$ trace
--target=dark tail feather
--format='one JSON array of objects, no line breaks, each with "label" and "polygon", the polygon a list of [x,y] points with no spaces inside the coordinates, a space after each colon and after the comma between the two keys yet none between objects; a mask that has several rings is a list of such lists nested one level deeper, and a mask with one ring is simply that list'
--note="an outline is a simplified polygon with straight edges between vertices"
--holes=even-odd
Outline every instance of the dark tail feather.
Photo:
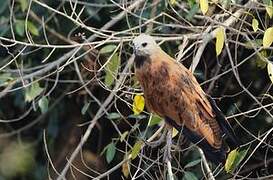
[{"label": "dark tail feather", "polygon": [[215,163],[225,163],[227,152],[226,150],[222,145],[221,149],[216,149],[211,146],[210,145],[206,140],[190,130],[184,126],[185,127],[180,126],[174,121],[171,119],[167,117],[166,119],[165,117],[166,122],[175,128],[180,132],[193,143],[200,147],[203,151],[207,159]]},{"label": "dark tail feather", "polygon": [[241,145],[239,144],[241,144],[239,140],[236,136],[231,126],[221,111],[218,107],[213,99],[208,95],[207,96],[208,100],[209,100],[212,107],[216,115],[216,119],[221,129],[225,134],[227,136],[227,140],[226,140],[231,149],[235,149]]},{"label": "dark tail feather", "polygon": [[216,149],[211,146],[204,138],[202,138],[198,135],[188,129],[189,128],[183,127],[182,130],[183,134],[192,142],[198,145],[203,151],[207,159],[215,163],[222,163],[224,164],[226,159],[227,151],[222,144],[222,146],[220,149]]}]

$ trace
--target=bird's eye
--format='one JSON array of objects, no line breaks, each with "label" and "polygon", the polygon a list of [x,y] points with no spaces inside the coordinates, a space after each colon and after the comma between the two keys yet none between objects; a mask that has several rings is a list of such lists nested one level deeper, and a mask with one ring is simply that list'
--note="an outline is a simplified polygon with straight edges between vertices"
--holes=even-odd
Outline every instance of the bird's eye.
[{"label": "bird's eye", "polygon": [[143,42],[145,43],[142,43],[142,47],[146,47],[147,46],[147,42]]}]

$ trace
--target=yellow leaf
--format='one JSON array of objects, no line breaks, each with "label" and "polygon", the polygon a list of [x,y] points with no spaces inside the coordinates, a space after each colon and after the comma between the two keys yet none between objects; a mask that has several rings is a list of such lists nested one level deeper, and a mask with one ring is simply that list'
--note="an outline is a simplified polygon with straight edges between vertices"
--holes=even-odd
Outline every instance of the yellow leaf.
[{"label": "yellow leaf", "polygon": [[267,48],[268,47],[270,47],[273,41],[273,27],[271,27],[267,29],[264,34],[263,39],[263,46]]},{"label": "yellow leaf", "polygon": [[170,4],[173,5],[176,3],[176,0],[170,0]]},{"label": "yellow leaf", "polygon": [[224,45],[225,35],[225,31],[223,27],[219,27],[218,29],[217,27],[216,34],[216,52],[217,56],[221,53]]},{"label": "yellow leaf", "polygon": [[238,153],[237,150],[238,149],[235,149],[233,150],[229,153],[225,164],[225,169],[227,173],[228,171],[228,173],[232,171],[234,162]]},{"label": "yellow leaf", "polygon": [[174,128],[172,130],[172,138],[176,137],[179,132]]},{"label": "yellow leaf", "polygon": [[200,8],[203,14],[207,14],[206,13],[208,10],[208,0],[200,0]]},{"label": "yellow leaf", "polygon": [[259,24],[258,20],[254,18],[252,20],[252,27],[255,33],[256,32],[257,32]]},{"label": "yellow leaf", "polygon": [[272,18],[273,16],[273,6],[271,5],[267,5],[266,7],[266,11],[270,18]]},{"label": "yellow leaf", "polygon": [[127,161],[123,163],[122,166],[122,172],[125,177],[128,178],[130,169],[130,166],[129,161],[128,163]]},{"label": "yellow leaf", "polygon": [[210,0],[214,3],[218,3],[218,0]]},{"label": "yellow leaf", "polygon": [[141,140],[137,141],[134,145],[132,149],[131,154],[132,159],[135,159],[138,155],[140,151],[143,144],[143,141],[139,141]]},{"label": "yellow leaf", "polygon": [[269,77],[272,83],[273,83],[273,64],[270,62],[268,62],[267,67]]},{"label": "yellow leaf", "polygon": [[145,101],[143,96],[141,95],[135,95],[133,103],[133,109],[134,115],[136,115],[140,114],[143,110],[145,105]]},{"label": "yellow leaf", "polygon": [[242,148],[237,148],[231,151],[228,155],[225,165],[225,169],[227,173],[232,172],[238,167],[247,154],[249,150],[250,146]]}]

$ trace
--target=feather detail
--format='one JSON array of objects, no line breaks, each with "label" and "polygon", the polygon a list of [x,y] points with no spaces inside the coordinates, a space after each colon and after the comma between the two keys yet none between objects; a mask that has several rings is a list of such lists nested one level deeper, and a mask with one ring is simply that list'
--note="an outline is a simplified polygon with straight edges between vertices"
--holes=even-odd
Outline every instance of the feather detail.
[{"label": "feather detail", "polygon": [[[207,97],[194,76],[188,69],[181,64],[177,62],[162,50],[151,38],[145,35],[143,40],[139,36],[133,41],[136,48],[137,55],[135,59],[135,67],[135,73],[144,92],[145,100],[148,110],[162,117],[166,117],[166,120],[169,124],[182,131],[188,139],[194,143],[200,142],[197,144],[204,150],[206,155],[213,159],[213,155],[217,156],[215,161],[220,162],[224,161],[226,154],[226,150],[223,144],[222,135],[225,133],[231,140],[231,146],[236,147],[237,145],[234,133],[221,112],[217,107],[214,101]],[[140,62],[141,66],[136,64]]]}]

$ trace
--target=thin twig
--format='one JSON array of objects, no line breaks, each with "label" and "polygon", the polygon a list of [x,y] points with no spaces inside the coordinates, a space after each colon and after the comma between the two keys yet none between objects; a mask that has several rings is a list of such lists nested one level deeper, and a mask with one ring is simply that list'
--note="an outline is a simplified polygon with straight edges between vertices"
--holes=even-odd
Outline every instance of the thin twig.
[{"label": "thin twig", "polygon": [[208,179],[211,180],[215,180],[215,179],[211,170],[209,166],[203,151],[201,148],[197,147],[198,150],[201,156],[201,158],[205,166],[205,168],[208,174]]},{"label": "thin twig", "polygon": [[[199,47],[195,56],[194,57],[191,65],[190,68],[191,71],[194,72],[200,60],[204,50],[205,50],[206,45],[214,38],[216,37],[217,28],[216,30],[215,28],[212,32],[208,33],[212,28],[212,26],[209,26],[205,31],[203,41],[201,45]],[[236,22],[245,11],[242,7],[241,9],[237,10],[233,15],[234,16],[229,17],[225,22],[222,23],[226,26],[230,26]],[[248,7],[252,5],[253,3],[254,2],[250,1],[243,6]]]},{"label": "thin twig", "polygon": [[167,163],[167,164],[168,177],[170,177],[167,179],[171,180],[174,180],[174,178],[172,170],[172,166],[170,161],[168,158]]},{"label": "thin twig", "polygon": [[69,170],[70,164],[69,162],[73,162],[73,161],[76,157],[89,137],[91,133],[91,132],[98,120],[102,115],[103,114],[105,109],[115,96],[116,92],[116,91],[124,81],[126,77],[126,73],[125,72],[131,67],[133,60],[134,57],[131,57],[125,67],[122,73],[122,75],[117,82],[113,90],[110,94],[106,99],[100,108],[97,112],[84,134],[76,148],[73,152],[71,156],[62,171],[60,176],[56,179],[59,180],[65,179],[65,176],[68,170]]}]

